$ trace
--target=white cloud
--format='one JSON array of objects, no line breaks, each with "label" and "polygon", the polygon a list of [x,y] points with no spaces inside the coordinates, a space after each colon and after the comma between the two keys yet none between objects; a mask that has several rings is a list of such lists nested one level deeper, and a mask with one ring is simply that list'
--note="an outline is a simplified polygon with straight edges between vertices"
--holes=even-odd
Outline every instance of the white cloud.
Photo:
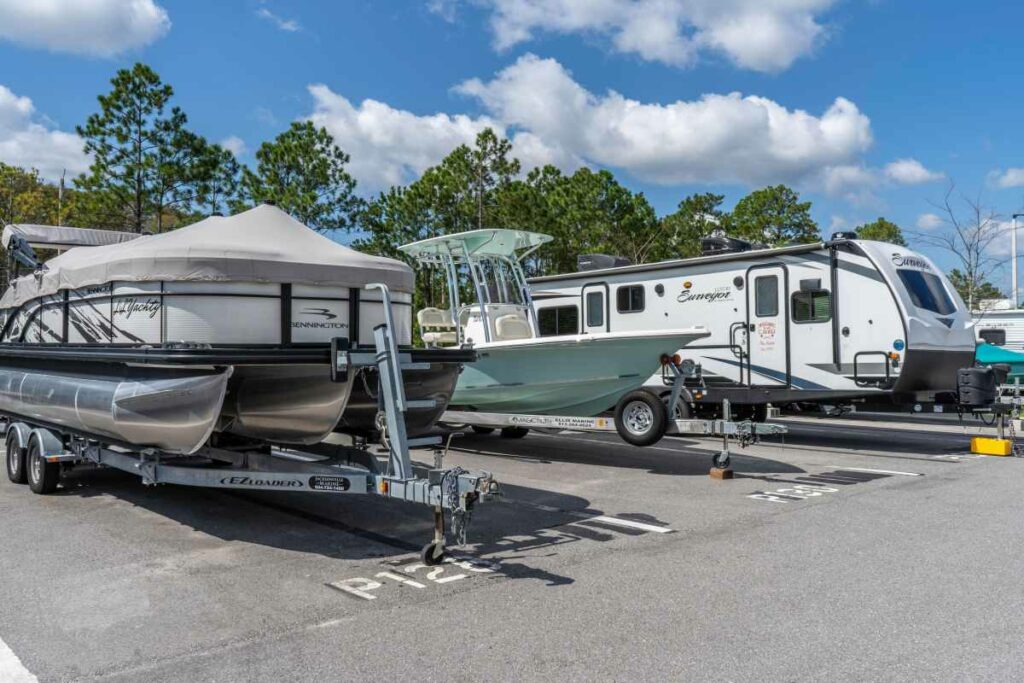
[{"label": "white cloud", "polygon": [[167,12],[152,0],[0,0],[0,38],[31,47],[41,47],[56,51],[107,57],[150,44],[167,33],[171,25]]},{"label": "white cloud", "polygon": [[[740,67],[767,72],[786,70],[796,59],[807,55],[825,38],[826,30],[819,20],[821,15],[833,5],[835,0],[467,0],[490,9],[495,48],[503,50],[530,40],[539,33],[598,35],[609,40],[614,51],[639,55],[643,59],[678,66],[690,66],[705,52],[722,54]],[[454,0],[430,0],[429,7],[440,6],[453,13]]]},{"label": "white cloud", "polygon": [[917,159],[905,158],[891,162],[885,166],[884,171],[887,178],[894,182],[901,184],[918,184],[930,182],[942,179],[944,174],[928,170]]},{"label": "white cloud", "polygon": [[1009,188],[1024,187],[1024,168],[1009,168],[1004,171],[999,170],[992,171],[989,175],[990,182],[996,186],[1004,189]]},{"label": "white cloud", "polygon": [[264,7],[257,9],[257,16],[274,24],[280,30],[288,32],[297,32],[301,30],[301,26],[295,19],[287,19],[277,15]]},{"label": "white cloud", "polygon": [[43,177],[53,180],[59,178],[64,168],[72,175],[85,171],[89,164],[89,158],[83,151],[83,142],[77,135],[52,129],[38,121],[32,101],[27,97],[19,97],[6,87],[0,84],[0,161],[9,165],[38,169]]},{"label": "white cloud", "polygon": [[439,16],[447,22],[451,23],[455,21],[456,15],[457,0],[428,0],[427,7],[430,12]]},{"label": "white cloud", "polygon": [[924,213],[917,218],[916,225],[920,230],[933,230],[942,226],[945,221],[939,215],[932,213]]},{"label": "white cloud", "polygon": [[844,166],[856,160],[872,143],[869,119],[850,101],[839,96],[819,117],[801,110],[790,110],[769,99],[736,93],[703,95],[700,99],[663,104],[638,102],[613,91],[597,96],[584,88],[555,60],[526,55],[487,82],[475,78],[458,85],[455,91],[479,100],[492,118],[516,129],[532,132],[551,149],[560,149],[566,155],[600,165],[626,169],[643,180],[666,184],[686,182],[798,182],[833,166]]},{"label": "white cloud", "polygon": [[245,153],[248,149],[246,143],[240,137],[232,135],[225,138],[219,142],[220,146],[232,152],[236,157]]}]

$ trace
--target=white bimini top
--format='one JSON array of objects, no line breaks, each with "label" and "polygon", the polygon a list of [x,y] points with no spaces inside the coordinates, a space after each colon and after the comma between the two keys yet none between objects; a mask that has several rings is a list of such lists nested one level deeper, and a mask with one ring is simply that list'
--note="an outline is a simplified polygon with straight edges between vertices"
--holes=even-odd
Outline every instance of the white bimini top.
[{"label": "white bimini top", "polygon": [[14,280],[0,301],[0,308],[9,308],[38,297],[55,294],[60,291],[114,282],[175,281],[285,283],[358,288],[374,282],[382,282],[394,291],[412,293],[414,285],[414,273],[410,267],[398,260],[365,254],[337,243],[319,234],[274,206],[262,205],[231,217],[211,217],[177,230],[157,235],[142,236],[123,243],[103,246],[73,248],[47,262],[41,270]]}]

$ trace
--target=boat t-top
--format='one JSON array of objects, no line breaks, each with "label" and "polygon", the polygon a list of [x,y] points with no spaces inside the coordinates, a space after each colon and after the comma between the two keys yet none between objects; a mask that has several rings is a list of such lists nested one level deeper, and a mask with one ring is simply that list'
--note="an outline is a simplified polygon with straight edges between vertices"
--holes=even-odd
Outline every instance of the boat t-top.
[{"label": "boat t-top", "polygon": [[[416,313],[422,338],[428,346],[466,346],[477,352],[478,361],[463,368],[450,404],[467,410],[544,415],[594,416],[612,408],[623,395],[640,387],[658,366],[663,356],[709,334],[703,327],[557,335],[540,328],[521,263],[552,237],[541,233],[504,229],[481,229],[432,238],[399,247],[420,265],[439,267],[447,280],[448,309],[429,307]],[[475,300],[462,301],[460,284],[468,280]]]}]

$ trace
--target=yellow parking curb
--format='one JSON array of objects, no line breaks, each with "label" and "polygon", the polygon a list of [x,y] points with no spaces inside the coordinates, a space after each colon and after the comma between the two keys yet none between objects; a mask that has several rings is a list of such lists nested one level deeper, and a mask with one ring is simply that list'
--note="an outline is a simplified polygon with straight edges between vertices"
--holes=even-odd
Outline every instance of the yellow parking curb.
[{"label": "yellow parking curb", "polygon": [[995,456],[1008,456],[1012,454],[1012,440],[1004,439],[981,437],[972,437],[971,442],[971,452],[977,454]]}]

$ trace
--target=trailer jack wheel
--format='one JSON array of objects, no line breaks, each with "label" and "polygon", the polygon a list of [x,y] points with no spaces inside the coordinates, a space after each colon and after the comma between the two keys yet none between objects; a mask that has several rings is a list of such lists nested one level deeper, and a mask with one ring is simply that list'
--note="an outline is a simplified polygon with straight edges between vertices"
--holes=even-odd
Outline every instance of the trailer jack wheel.
[{"label": "trailer jack wheel", "polygon": [[727,452],[720,452],[712,456],[712,462],[714,468],[721,469],[727,469],[730,465],[730,454]]},{"label": "trailer jack wheel", "polygon": [[435,566],[442,563],[446,556],[445,546],[443,542],[434,540],[427,544],[421,551],[421,559],[422,563],[428,566]]}]

